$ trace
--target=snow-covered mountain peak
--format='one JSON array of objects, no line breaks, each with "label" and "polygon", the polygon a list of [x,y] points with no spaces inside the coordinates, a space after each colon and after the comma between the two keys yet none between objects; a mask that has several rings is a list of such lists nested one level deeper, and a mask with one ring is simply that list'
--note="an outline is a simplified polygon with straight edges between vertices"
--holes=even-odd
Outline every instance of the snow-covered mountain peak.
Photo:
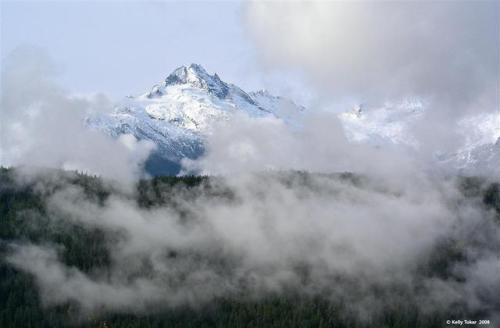
[{"label": "snow-covered mountain peak", "polygon": [[151,91],[136,97],[127,97],[110,114],[96,115],[87,119],[88,125],[100,130],[114,137],[124,134],[132,134],[141,140],[145,139],[153,141],[157,146],[157,150],[154,155],[157,161],[151,172],[167,172],[162,169],[156,170],[165,161],[173,164],[178,171],[181,158],[195,158],[203,152],[203,142],[208,135],[212,133],[218,122],[226,121],[237,114],[242,114],[251,118],[268,117],[282,118],[287,123],[291,123],[296,114],[302,113],[304,108],[283,97],[275,96],[266,91],[247,93],[236,85],[222,81],[217,74],[210,75],[202,66],[195,64],[178,67],[162,81],[154,86]]},{"label": "snow-covered mountain peak", "polygon": [[177,84],[194,83],[202,81],[206,82],[214,78],[200,65],[194,63],[188,66],[181,66],[174,70],[165,80],[166,84],[170,85]]},{"label": "snow-covered mountain peak", "polygon": [[145,95],[149,98],[162,97],[168,91],[167,87],[180,86],[186,88],[191,88],[204,90],[221,99],[225,98],[228,96],[231,86],[221,80],[217,74],[211,75],[200,65],[196,64],[190,64],[192,65],[178,67],[162,82],[154,86],[150,92]]},{"label": "snow-covered mountain peak", "polygon": [[[271,117],[279,119],[292,128],[300,128],[302,119],[307,112],[305,108],[284,97],[276,96],[265,90],[261,90],[247,93],[236,85],[222,81],[217,74],[210,74],[201,65],[193,64],[177,68],[149,92],[136,97],[127,97],[110,114],[96,114],[87,119],[87,124],[114,137],[130,133],[140,140],[152,140],[158,147],[146,164],[147,171],[154,174],[170,174],[179,172],[181,160],[185,158],[193,159],[203,154],[207,137],[218,127],[218,123],[243,116],[253,119]],[[385,103],[379,106],[369,105],[360,105],[338,115],[348,139],[355,143],[367,143],[377,147],[399,147],[410,154],[419,149],[419,143],[413,135],[413,125],[420,124],[425,117],[426,103],[417,99],[407,99],[401,102]],[[500,175],[497,164],[500,160],[500,112],[493,112],[488,114],[474,115],[465,118],[459,122],[457,129],[463,132],[465,144],[455,151],[447,151],[436,158],[440,165],[457,169],[460,173],[496,172]]]}]

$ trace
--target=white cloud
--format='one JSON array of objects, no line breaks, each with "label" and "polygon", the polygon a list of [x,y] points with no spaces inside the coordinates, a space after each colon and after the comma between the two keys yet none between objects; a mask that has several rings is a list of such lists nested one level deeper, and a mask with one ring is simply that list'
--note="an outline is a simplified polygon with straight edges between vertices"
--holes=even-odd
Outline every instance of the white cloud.
[{"label": "white cloud", "polygon": [[452,127],[466,114],[500,110],[500,4],[496,1],[401,1],[397,2],[379,1],[310,1],[284,2],[251,2],[247,4],[245,15],[248,33],[253,40],[265,65],[277,69],[302,71],[326,103],[342,103],[354,99],[377,106],[387,101],[399,101],[407,97],[418,97],[427,101],[429,106],[424,118],[414,129],[413,133],[422,144],[421,151],[429,156],[432,152],[454,149],[460,137]]},{"label": "white cloud", "polygon": [[103,95],[96,95],[92,97],[77,97],[70,95],[50,79],[54,72],[53,65],[50,60],[40,49],[28,47],[18,49],[7,58],[2,72],[1,125],[0,137],[1,141],[1,164],[9,166],[59,168],[83,171],[88,173],[102,175],[127,184],[142,174],[141,165],[154,147],[151,141],[138,141],[132,136],[124,136],[116,140],[85,127],[84,120],[89,112],[99,112],[112,109],[112,103]]}]

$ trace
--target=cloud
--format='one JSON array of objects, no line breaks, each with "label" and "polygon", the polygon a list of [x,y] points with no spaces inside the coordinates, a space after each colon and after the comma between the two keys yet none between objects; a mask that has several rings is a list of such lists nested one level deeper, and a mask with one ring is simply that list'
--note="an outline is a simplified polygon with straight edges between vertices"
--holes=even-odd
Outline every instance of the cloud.
[{"label": "cloud", "polygon": [[[144,209],[129,195],[112,194],[104,203],[94,203],[79,188],[68,186],[52,195],[47,202],[48,212],[53,219],[59,218],[87,228],[104,230],[115,242],[105,244],[111,257],[110,266],[99,271],[87,273],[63,264],[54,248],[41,245],[15,245],[8,257],[10,263],[35,277],[44,302],[49,305],[71,302],[77,304],[83,313],[106,311],[116,312],[145,311],[183,305],[199,306],[218,298],[257,299],[273,294],[281,295],[291,290],[302,295],[321,295],[335,302],[344,300],[358,316],[375,316],[380,310],[402,302],[417,302],[422,313],[445,310],[459,303],[474,309],[491,309],[490,302],[498,302],[496,294],[486,291],[497,280],[491,275],[499,259],[492,254],[499,249],[498,239],[500,231],[491,214],[461,196],[453,181],[434,180],[429,178],[390,184],[376,179],[362,178],[357,182],[333,176],[280,173],[255,173],[212,179],[205,185],[191,189],[180,187],[160,191],[171,203]],[[458,240],[468,255],[467,261],[451,266],[464,280],[427,274],[426,265],[438,253],[448,257],[444,242]],[[380,288],[387,291],[398,288],[405,298],[389,292],[381,296],[373,293]]]},{"label": "cloud", "polygon": [[424,119],[417,124],[412,132],[421,143],[421,152],[430,154],[438,150],[450,150],[457,146],[460,136],[453,132],[456,122],[466,114],[500,110],[500,4],[495,1],[430,1],[424,2],[350,1],[301,1],[297,2],[251,2],[246,5],[245,15],[248,34],[254,42],[263,64],[274,69],[289,69],[300,70],[308,77],[311,84],[326,103],[343,103],[356,98],[358,102],[377,106],[387,101],[399,101],[407,97],[419,97],[429,104]]},{"label": "cloud", "polygon": [[74,97],[54,82],[55,66],[41,48],[23,47],[14,51],[5,61],[2,72],[1,97],[1,131],[0,164],[9,166],[58,168],[83,171],[89,173],[101,175],[123,182],[131,181],[141,174],[141,165],[154,147],[151,141],[138,141],[132,136],[122,136],[117,141],[98,132],[87,129],[83,123],[87,113],[111,110],[114,106],[104,95],[100,94],[89,97]]},{"label": "cloud", "polygon": [[482,92],[492,87],[498,88],[499,61],[499,4],[495,2],[338,2],[304,1],[300,2],[252,2],[247,6],[246,15],[250,35],[271,65],[300,67],[308,73],[315,84],[334,96],[343,96],[347,93],[363,96],[394,97],[413,95],[447,97],[451,101],[477,97]]},{"label": "cloud", "polygon": [[404,149],[390,145],[380,148],[367,144],[353,143],[348,140],[336,114],[325,111],[313,111],[302,117],[297,117],[294,125],[287,124],[282,120],[274,117],[254,118],[243,114],[234,116],[225,121],[219,123],[205,139],[205,153],[195,160],[187,159],[182,160],[183,168],[181,174],[196,174],[229,176],[266,171],[284,171],[295,170],[319,173],[350,172],[368,175],[372,178],[384,179],[388,184],[401,180],[410,183],[424,174],[424,163]]}]

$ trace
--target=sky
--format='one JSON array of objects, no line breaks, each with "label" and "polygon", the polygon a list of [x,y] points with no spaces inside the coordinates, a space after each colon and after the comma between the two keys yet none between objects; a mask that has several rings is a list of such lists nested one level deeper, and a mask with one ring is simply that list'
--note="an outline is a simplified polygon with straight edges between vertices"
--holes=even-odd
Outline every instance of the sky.
[{"label": "sky", "polygon": [[[248,91],[264,88],[308,106],[309,81],[319,84],[309,89],[327,89],[326,96],[335,95],[336,103],[343,96],[366,98],[382,90],[392,90],[391,97],[400,95],[402,87],[425,94],[425,85],[438,91],[450,81],[464,81],[471,73],[450,65],[441,65],[443,57],[457,57],[458,65],[475,68],[484,61],[497,62],[484,70],[497,72],[499,8],[494,2],[449,2],[429,1],[422,5],[416,3],[380,2],[320,2],[308,5],[298,2],[288,5],[284,2],[271,4],[249,5],[242,1],[64,1],[23,1],[1,0],[1,56],[2,60],[19,46],[34,45],[44,49],[57,65],[60,83],[70,91],[83,94],[101,92],[115,99],[148,91],[151,86],[164,78],[177,67],[194,63],[202,64],[210,73],[217,72],[225,81],[234,83]],[[446,81],[436,80],[434,72],[443,68],[451,68],[442,75],[450,78]],[[489,81],[488,77],[475,74],[478,80]],[[415,86],[414,81],[421,81],[422,85]],[[457,88],[459,96],[465,88]],[[466,53],[468,46],[472,55]]]},{"label": "sky", "polygon": [[130,94],[134,95],[146,92],[155,83],[163,79],[178,66],[194,63],[202,64],[210,73],[217,72],[225,81],[234,83],[249,91],[264,88],[263,78],[256,68],[255,50],[244,29],[241,18],[243,5],[238,1],[226,2],[199,2],[93,1],[1,1],[1,55],[3,59],[17,47],[26,45],[37,46],[45,50],[57,65],[60,82],[70,91],[81,93],[102,92],[116,99]]}]

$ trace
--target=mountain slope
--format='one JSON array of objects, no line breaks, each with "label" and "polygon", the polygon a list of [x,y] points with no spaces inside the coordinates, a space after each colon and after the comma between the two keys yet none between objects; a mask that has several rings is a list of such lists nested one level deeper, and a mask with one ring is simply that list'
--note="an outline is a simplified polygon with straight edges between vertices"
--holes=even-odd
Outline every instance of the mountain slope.
[{"label": "mountain slope", "polygon": [[296,105],[290,100],[272,95],[264,91],[248,93],[235,85],[222,81],[217,74],[211,75],[201,66],[196,64],[179,67],[163,81],[153,86],[150,91],[142,95],[125,99],[111,114],[103,115],[95,115],[87,119],[87,125],[114,137],[124,134],[131,134],[140,140],[144,139],[153,141],[157,146],[157,150],[146,163],[146,169],[153,174],[175,174],[179,172],[181,158],[195,159],[203,153],[203,141],[205,136],[210,133],[215,123],[228,119],[236,113],[242,113],[251,117],[261,117],[270,116],[288,118],[291,112],[302,112],[304,108]]},{"label": "mountain slope", "polygon": [[[455,131],[449,131],[456,134],[459,144],[456,149],[441,150],[435,154],[434,162],[439,168],[459,174],[472,175],[491,175],[500,177],[500,171],[498,163],[500,163],[500,112],[485,113],[465,116],[454,125]],[[377,147],[392,146],[396,145],[410,152],[418,152],[420,145],[418,141],[412,134],[412,129],[425,115],[425,106],[417,101],[411,102],[407,101],[399,104],[387,104],[383,107],[366,109],[358,108],[339,114],[339,118],[350,141],[371,144]]]},{"label": "mountain slope", "polygon": [[[216,123],[227,120],[236,114],[242,114],[251,118],[272,117],[282,119],[287,125],[299,127],[305,109],[286,98],[275,96],[264,90],[248,93],[235,85],[222,81],[217,74],[210,75],[202,66],[194,64],[177,68],[161,82],[153,86],[150,91],[138,96],[125,98],[110,114],[95,115],[87,119],[87,125],[114,137],[124,134],[131,134],[141,140],[151,140],[158,147],[146,163],[146,170],[153,175],[166,174],[177,174],[180,170],[180,163],[183,158],[194,159],[203,154],[205,138],[212,133]],[[426,106],[418,100],[409,100],[398,103],[387,103],[380,107],[359,107],[338,115],[348,139],[354,143],[367,143],[376,147],[399,147],[409,154],[416,154],[421,146],[411,129],[426,116]],[[500,160],[500,112],[487,114],[473,115],[464,118],[455,126],[462,143],[458,148],[439,151],[433,160],[438,167],[462,174],[492,174],[500,176],[500,170],[497,164]]]}]

